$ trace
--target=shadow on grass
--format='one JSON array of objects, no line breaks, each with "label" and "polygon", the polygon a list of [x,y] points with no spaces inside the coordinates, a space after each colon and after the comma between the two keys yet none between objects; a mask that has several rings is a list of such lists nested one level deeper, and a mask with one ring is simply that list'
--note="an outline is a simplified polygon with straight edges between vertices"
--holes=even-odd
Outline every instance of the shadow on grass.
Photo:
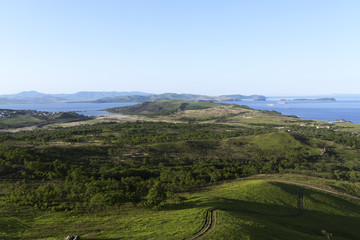
[{"label": "shadow on grass", "polygon": [[[320,230],[324,229],[340,239],[347,239],[351,240],[356,239],[360,236],[360,218],[359,214],[355,215],[353,213],[360,212],[360,205],[350,200],[345,200],[341,197],[310,189],[305,189],[290,184],[275,182],[270,183],[278,187],[283,191],[297,196],[297,204],[278,205],[254,202],[228,198],[191,198],[180,204],[168,204],[164,211],[169,210],[177,210],[193,208],[216,208],[235,218],[244,219],[251,219],[257,222],[262,222],[267,226],[273,226],[283,231],[288,231],[295,236],[297,234],[307,234],[316,238],[324,237]],[[322,211],[315,209],[306,209],[305,201],[309,201],[316,205],[319,205],[319,209],[327,209]],[[257,228],[252,229],[256,235]],[[270,230],[263,230],[266,231],[271,231],[271,235],[276,234]],[[318,197],[314,197],[315,192]]]},{"label": "shadow on grass", "polygon": [[[306,211],[303,216],[295,218],[264,216],[262,216],[255,214],[246,214],[239,212],[228,211],[223,215],[220,216],[227,222],[221,224],[230,224],[231,228],[235,228],[233,234],[237,234],[236,229],[241,224],[251,236],[251,239],[257,239],[270,240],[275,239],[282,240],[295,239],[293,240],[314,239],[326,239],[320,230],[325,230],[333,234],[334,239],[350,240],[359,239],[360,233],[360,218],[349,216],[343,216],[336,214],[324,214],[323,212],[315,211]],[[219,235],[224,234],[223,238],[225,238],[226,232],[222,232],[220,227]],[[228,236],[231,240],[232,235]]]},{"label": "shadow on grass", "polygon": [[235,199],[232,198],[218,197],[201,198],[197,197],[190,198],[182,203],[168,203],[161,211],[174,210],[178,210],[196,208],[216,208],[221,210],[232,211],[239,211],[262,215],[281,216],[294,216],[299,214],[299,208],[303,207],[299,205],[301,200],[299,195],[301,192],[301,197],[302,199],[302,192],[303,188],[283,183],[273,182],[269,182],[272,184],[280,188],[281,190],[293,195],[297,197],[294,198],[295,203],[290,203],[282,202],[280,198],[276,200],[282,203],[280,204],[262,203],[258,202]]},{"label": "shadow on grass", "polygon": [[247,213],[252,214],[277,216],[281,216],[281,214],[287,216],[293,216],[298,214],[298,208],[288,205],[278,205],[262,203],[241,200],[237,199],[225,198],[210,198],[205,200],[203,199],[192,199],[185,201],[187,202],[177,204],[173,203],[167,204],[161,211],[174,210],[179,210],[195,208],[214,208],[226,211],[235,211]]}]

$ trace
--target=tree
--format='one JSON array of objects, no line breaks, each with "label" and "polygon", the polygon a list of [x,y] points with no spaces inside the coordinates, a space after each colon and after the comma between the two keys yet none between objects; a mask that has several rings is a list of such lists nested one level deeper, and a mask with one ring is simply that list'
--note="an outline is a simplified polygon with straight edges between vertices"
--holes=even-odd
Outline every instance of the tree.
[{"label": "tree", "polygon": [[146,197],[145,206],[151,207],[156,210],[158,210],[164,205],[167,198],[166,190],[165,189],[163,185],[158,181],[156,182],[155,182],[153,186],[149,191]]}]

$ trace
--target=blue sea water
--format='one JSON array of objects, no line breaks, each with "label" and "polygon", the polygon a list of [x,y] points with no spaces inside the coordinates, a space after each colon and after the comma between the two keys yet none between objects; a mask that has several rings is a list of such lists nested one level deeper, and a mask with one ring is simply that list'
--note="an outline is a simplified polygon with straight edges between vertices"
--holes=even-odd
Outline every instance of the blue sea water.
[{"label": "blue sea water", "polygon": [[[265,101],[243,100],[244,101],[226,102],[234,104],[246,105],[252,108],[260,110],[278,111],[279,112],[286,115],[295,115],[301,118],[313,120],[335,120],[346,119],[344,120],[360,124],[360,97],[337,97],[335,101],[330,102],[326,101],[286,101],[286,104],[277,104],[282,99],[295,99],[292,97],[270,97]],[[59,112],[74,111],[87,116],[99,116],[105,114],[110,114],[104,110],[110,108],[128,106],[137,104],[133,102],[127,103],[53,103],[31,104],[22,104],[0,105],[0,109],[28,110],[32,110],[54,112]],[[299,99],[303,97],[295,97]]]},{"label": "blue sea water", "polygon": [[104,110],[109,108],[120,107],[128,106],[138,104],[133,102],[123,103],[87,103],[52,103],[30,104],[18,104],[0,105],[0,109],[26,110],[33,110],[51,112],[62,112],[73,111],[86,116],[98,116],[106,114],[112,114]]},{"label": "blue sea water", "polygon": [[[294,115],[304,119],[315,120],[323,120],[327,121],[344,119],[344,120],[359,124],[360,124],[360,98],[336,98],[336,101],[282,101],[280,100],[286,97],[273,97],[274,98],[269,98],[265,101],[261,101],[245,100],[237,102],[226,102],[229,103],[233,103],[241,105],[246,105],[252,108],[259,110],[263,110],[276,111],[286,115]],[[286,102],[286,104],[280,104],[277,102]],[[302,97],[296,97],[296,99],[300,99]],[[285,99],[292,99],[287,97]]]}]

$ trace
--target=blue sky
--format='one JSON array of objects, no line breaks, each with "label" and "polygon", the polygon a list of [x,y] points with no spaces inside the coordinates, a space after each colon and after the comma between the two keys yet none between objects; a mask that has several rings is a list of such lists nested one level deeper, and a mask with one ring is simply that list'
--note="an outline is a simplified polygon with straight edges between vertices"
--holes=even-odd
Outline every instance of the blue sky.
[{"label": "blue sky", "polygon": [[0,0],[0,94],[32,90],[49,93],[73,93],[79,91],[140,91],[156,93],[172,92],[216,95],[227,94],[308,95],[342,93],[360,93],[360,1],[318,0],[221,0],[180,0],[176,1],[162,0],[106,0],[102,1],[78,0],[32,0]]}]

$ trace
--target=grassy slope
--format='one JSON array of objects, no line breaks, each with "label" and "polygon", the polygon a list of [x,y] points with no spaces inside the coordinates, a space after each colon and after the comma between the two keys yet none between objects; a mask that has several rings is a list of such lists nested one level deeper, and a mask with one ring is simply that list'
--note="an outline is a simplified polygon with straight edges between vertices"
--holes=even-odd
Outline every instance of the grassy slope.
[{"label": "grassy slope", "polygon": [[208,102],[189,102],[177,100],[161,100],[159,101],[147,102],[140,104],[127,107],[108,109],[108,111],[128,115],[134,115],[146,117],[150,117],[154,120],[179,121],[215,122],[236,125],[240,125],[248,127],[264,125],[280,126],[285,126],[289,124],[307,122],[313,122],[309,120],[303,120],[293,116],[280,115],[280,113],[272,111],[260,111],[252,109],[246,106],[232,104],[228,104]]},{"label": "grassy slope", "polygon": [[292,135],[287,132],[275,132],[277,133],[272,133],[265,135],[256,135],[256,136],[252,138],[252,142],[261,147],[262,149],[270,151],[274,151],[284,153],[291,151],[297,151],[300,149],[307,152],[309,156],[315,155],[315,156],[320,154],[320,152],[319,148],[312,147],[311,145],[307,144],[304,143],[297,139]]},{"label": "grassy slope", "polygon": [[265,174],[257,175],[252,177],[248,177],[248,179],[277,179],[286,181],[290,181],[299,182],[312,185],[323,189],[334,190],[352,195],[360,197],[360,182],[352,182],[340,180],[328,179],[321,178],[310,176],[295,174],[283,173],[285,174]]},{"label": "grassy slope", "polygon": [[0,129],[13,128],[23,127],[28,126],[32,126],[42,124],[44,124],[46,121],[43,120],[35,117],[23,116],[18,116],[14,118],[4,118],[0,120]]},{"label": "grassy slope", "polygon": [[[181,122],[214,123],[224,124],[249,128],[257,128],[268,127],[279,130],[284,129],[288,129],[292,126],[303,128],[307,128],[328,127],[332,130],[356,133],[360,133],[360,124],[355,124],[350,122],[329,124],[328,121],[310,120],[302,119],[292,115],[283,115],[275,111],[255,110],[243,105],[215,103],[209,102],[189,102],[177,100],[161,100],[159,101],[147,102],[140,104],[127,107],[108,109],[111,112],[124,114],[123,120],[131,121],[135,120],[152,121]],[[119,118],[112,117],[112,120],[120,121]],[[181,104],[187,104],[187,107],[181,107]]]},{"label": "grassy slope", "polygon": [[[360,233],[360,215],[358,211],[360,204],[352,200],[349,200],[313,190],[307,189],[304,192],[304,201],[305,213],[300,217],[286,217],[266,216],[233,211],[219,211],[217,219],[217,225],[215,229],[208,237],[210,239],[282,239],[327,239],[321,233],[321,229],[334,234],[334,239],[355,239]],[[298,187],[286,184],[255,180],[254,182],[250,182],[249,192],[244,191],[236,197],[239,209],[245,209],[265,213],[263,212],[281,214],[285,211],[290,213],[295,211],[295,198]],[[249,182],[239,183],[241,189],[248,185]],[[234,187],[229,188],[225,187],[222,191],[228,191]],[[231,195],[234,195],[235,189],[232,189]]]},{"label": "grassy slope", "polygon": [[126,206],[119,209],[109,209],[105,211],[96,213],[81,214],[61,212],[39,211],[23,207],[17,210],[12,206],[2,206],[0,210],[0,239],[63,239],[68,235],[81,235],[82,239],[181,239],[191,234],[201,227],[202,221],[198,221],[204,217],[204,210],[191,208],[179,210],[153,211],[139,207]]},{"label": "grassy slope", "polygon": [[178,111],[179,111],[205,109],[222,106],[226,105],[224,104],[208,102],[189,102],[178,100],[160,100],[158,101],[147,102],[140,104],[126,107],[114,108],[108,110],[112,112],[125,114],[132,115],[139,115],[155,117],[156,116],[164,116],[168,115],[173,114]]},{"label": "grassy slope", "polygon": [[16,211],[7,205],[1,207],[0,234],[1,239],[61,239],[70,234],[80,234],[83,239],[183,239],[190,236],[201,228],[204,220],[206,208],[219,208],[224,210],[218,210],[215,229],[205,239],[300,239],[327,239],[320,233],[323,229],[334,234],[334,239],[356,239],[360,234],[360,203],[355,201],[309,189],[304,190],[304,201],[305,213],[300,217],[281,217],[272,215],[293,215],[297,213],[297,199],[299,187],[292,185],[264,180],[249,180],[239,180],[221,184],[193,194],[186,194],[187,200],[182,204],[176,204],[169,202],[163,210],[159,211],[146,210],[141,207],[135,208],[129,206],[110,210],[100,213],[84,214],[41,212],[22,208],[17,211],[16,215],[11,215]]},{"label": "grassy slope", "polygon": [[19,113],[11,117],[0,118],[0,129],[19,128],[33,126],[40,126],[49,124],[60,123],[67,123],[72,122],[83,121],[92,119],[92,118],[77,114],[78,113],[70,112],[64,112],[53,115],[45,116],[28,116],[21,113],[25,111],[20,110]]},{"label": "grassy slope", "polygon": [[265,150],[275,150],[283,152],[294,149],[303,148],[307,148],[308,146],[302,143],[293,136],[290,134],[286,132],[275,132],[277,133],[272,133],[265,135],[256,135],[252,140],[254,143],[261,147]]},{"label": "grassy slope", "polygon": [[338,127],[341,131],[345,131],[349,132],[360,133],[360,124],[357,124],[349,122],[344,122],[346,123],[335,123],[334,126]]}]

